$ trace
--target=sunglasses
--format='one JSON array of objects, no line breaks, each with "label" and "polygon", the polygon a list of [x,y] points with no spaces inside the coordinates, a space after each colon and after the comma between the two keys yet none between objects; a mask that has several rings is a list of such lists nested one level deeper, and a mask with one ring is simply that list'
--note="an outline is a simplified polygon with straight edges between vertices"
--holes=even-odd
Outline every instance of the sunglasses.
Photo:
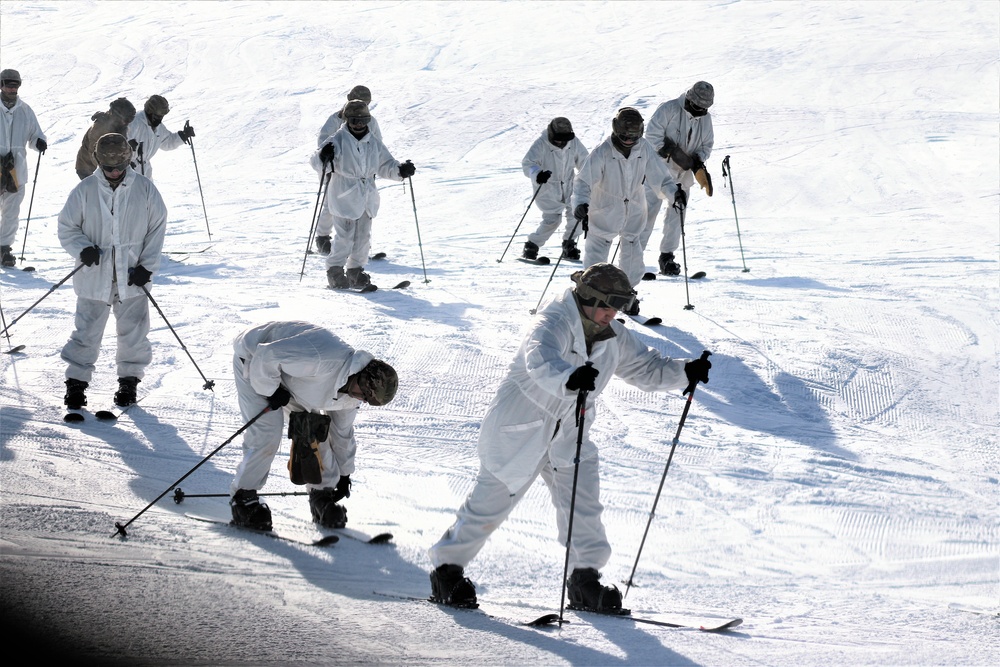
[{"label": "sunglasses", "polygon": [[21,85],[21,81],[11,80],[4,80],[2,83],[2,87],[7,88],[18,89]]}]

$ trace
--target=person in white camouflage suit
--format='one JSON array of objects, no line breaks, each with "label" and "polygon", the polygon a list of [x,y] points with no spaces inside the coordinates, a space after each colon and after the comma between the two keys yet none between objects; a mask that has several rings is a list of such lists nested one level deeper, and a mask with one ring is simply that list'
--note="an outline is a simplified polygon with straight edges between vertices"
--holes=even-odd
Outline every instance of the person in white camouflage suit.
[{"label": "person in white camouflage suit", "polygon": [[137,114],[128,127],[128,137],[136,155],[136,170],[151,180],[153,171],[151,160],[160,149],[170,151],[188,143],[190,138],[195,136],[194,129],[189,123],[180,131],[172,132],[163,124],[163,120],[170,110],[168,101],[161,95],[151,95],[145,103],[143,110]]}]

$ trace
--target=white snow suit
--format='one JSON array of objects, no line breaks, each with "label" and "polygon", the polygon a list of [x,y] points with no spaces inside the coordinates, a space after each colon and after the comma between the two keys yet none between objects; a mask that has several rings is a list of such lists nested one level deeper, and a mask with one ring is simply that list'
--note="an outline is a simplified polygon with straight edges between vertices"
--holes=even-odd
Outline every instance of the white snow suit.
[{"label": "white snow suit", "polygon": [[[344,121],[340,114],[342,110],[330,116],[319,132],[317,144],[320,150],[343,125]],[[320,210],[314,236],[331,236],[334,223],[333,215],[327,207],[323,206]],[[382,135],[378,122],[373,116],[370,121],[368,127],[370,133],[374,134],[379,141],[383,141]],[[322,170],[323,166],[321,162],[314,162],[313,166],[322,177]]]},{"label": "white snow suit", "polygon": [[139,111],[128,127],[128,139],[135,140],[138,144],[134,150],[135,154],[136,170],[141,174],[152,180],[152,167],[151,160],[160,149],[172,151],[185,143],[178,133],[168,130],[162,121],[155,129],[151,127],[144,111]]},{"label": "white snow suit", "polygon": [[[327,267],[340,266],[346,269],[362,267],[367,263],[371,240],[371,223],[378,212],[381,199],[375,183],[376,176],[400,182],[399,163],[371,130],[359,140],[344,126],[329,139],[336,150],[324,205],[333,217],[334,237],[330,254],[327,258]],[[315,151],[310,163],[321,170],[320,151]]]},{"label": "white snow suit", "polygon": [[[528,235],[527,240],[541,248],[556,230],[565,214],[566,224],[563,240],[576,240],[582,233],[582,225],[577,225],[572,213],[571,201],[576,171],[582,167],[588,155],[587,149],[578,138],[571,139],[564,148],[555,147],[548,139],[547,128],[533,143],[522,160],[522,169],[525,175],[531,179],[533,193],[536,189],[535,204],[543,213],[542,221],[536,231]],[[552,172],[548,181],[544,184],[538,185],[535,180],[538,173],[547,170]]]},{"label": "white snow suit", "polygon": [[[692,116],[684,107],[686,93],[675,99],[661,104],[655,111],[646,127],[645,137],[657,151],[664,145],[665,138],[669,138],[691,157],[697,157],[706,164],[714,147],[714,134],[711,113],[707,113],[703,116]],[[663,236],[660,245],[660,253],[675,252],[680,242],[680,214],[671,204],[667,207],[664,218]],[[648,184],[645,192],[647,208],[647,223],[642,235],[642,248],[646,247],[653,230],[662,202]],[[670,159],[658,158],[665,162],[674,184],[670,189],[672,194],[679,184],[687,195],[694,181],[693,171],[683,169]]]},{"label": "white snow suit", "polygon": [[589,229],[583,255],[583,264],[585,268],[608,260],[612,242],[617,235],[621,239],[616,264],[625,272],[633,286],[637,285],[645,272],[640,236],[646,225],[646,204],[644,186],[651,188],[656,195],[673,203],[673,186],[671,177],[652,145],[642,137],[637,141],[627,159],[615,148],[610,137],[592,151],[577,177],[574,189],[574,207],[584,203],[589,204]]},{"label": "white snow suit", "polygon": [[[99,353],[104,330],[110,311],[114,310],[117,332],[117,377],[143,377],[144,368],[151,362],[151,347],[147,338],[149,327],[148,300],[141,287],[127,285],[129,270],[140,264],[154,275],[158,269],[166,225],[167,209],[154,184],[128,167],[123,181],[113,190],[100,168],[81,181],[71,192],[58,218],[58,238],[64,249],[80,263],[80,253],[85,248],[96,245],[101,249],[100,263],[79,269],[72,278],[77,300],[74,331],[62,351],[62,358],[68,365],[65,377],[89,382]],[[152,281],[144,287],[152,292]]]},{"label": "white snow suit", "polygon": [[457,520],[428,552],[433,565],[456,564],[465,567],[481,549],[490,535],[506,518],[540,473],[548,487],[556,509],[559,540],[565,545],[579,429],[575,424],[577,394],[564,386],[574,370],[590,361],[599,372],[594,390],[589,393],[584,421],[569,569],[593,567],[599,570],[609,560],[611,551],[601,519],[602,507],[599,497],[599,459],[597,447],[589,438],[589,429],[596,416],[597,398],[614,375],[645,391],[663,391],[687,386],[684,366],[688,359],[673,360],[650,348],[616,320],[609,325],[613,335],[594,342],[588,355],[581,314],[572,289],[545,306],[514,358],[483,421],[478,444],[480,471],[473,490],[457,513]]},{"label": "white snow suit", "polygon": [[0,103],[0,156],[12,153],[14,158],[14,172],[18,186],[17,192],[0,192],[0,245],[13,247],[18,226],[20,208],[24,198],[27,178],[26,144],[37,150],[35,145],[38,138],[47,142],[33,111],[28,105],[18,98],[10,110]]},{"label": "white snow suit", "polygon": [[373,358],[368,352],[355,350],[330,331],[308,322],[280,321],[253,327],[235,338],[233,365],[239,403],[244,423],[248,422],[268,406],[267,399],[281,384],[291,393],[291,401],[282,411],[269,411],[260,416],[244,433],[243,442],[244,455],[231,485],[231,495],[240,489],[259,490],[263,488],[283,437],[285,412],[302,411],[328,414],[332,419],[329,438],[321,444],[322,482],[306,488],[335,487],[341,476],[353,474],[356,449],[354,423],[361,401],[338,391],[348,384],[348,377],[363,369]]}]

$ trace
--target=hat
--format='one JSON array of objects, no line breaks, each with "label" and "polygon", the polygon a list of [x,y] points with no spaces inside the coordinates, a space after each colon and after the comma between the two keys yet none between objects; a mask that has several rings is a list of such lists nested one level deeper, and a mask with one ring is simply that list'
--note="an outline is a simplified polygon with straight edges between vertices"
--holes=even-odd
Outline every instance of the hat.
[{"label": "hat", "polygon": [[551,120],[548,126],[548,135],[550,140],[568,142],[575,138],[575,135],[570,120],[564,117],[556,117]]},{"label": "hat", "polygon": [[151,114],[163,117],[169,113],[169,105],[167,100],[163,97],[159,95],[151,95],[145,103],[144,107],[144,111],[147,115]]},{"label": "hat", "polygon": [[358,382],[367,403],[374,406],[382,406],[392,401],[398,388],[398,377],[396,372],[390,365],[383,361],[374,359],[358,372]]},{"label": "hat", "polygon": [[698,81],[686,92],[686,99],[693,104],[706,109],[710,108],[714,102],[714,88],[710,83],[703,81]]},{"label": "hat", "polygon": [[362,100],[366,105],[370,103],[372,98],[370,90],[365,86],[361,85],[357,85],[348,93],[347,97],[348,101],[353,100]]},{"label": "hat", "polygon": [[612,122],[612,130],[614,135],[620,137],[625,136],[638,137],[642,136],[644,129],[644,125],[643,118],[639,111],[632,107],[624,107],[617,112]]},{"label": "hat", "polygon": [[367,104],[360,100],[351,100],[344,105],[341,116],[345,121],[354,118],[359,118],[370,122],[371,116]]},{"label": "hat", "polygon": [[101,136],[98,140],[94,151],[94,155],[99,165],[104,166],[117,166],[130,162],[132,155],[132,149],[125,136],[117,133],[109,133]]},{"label": "hat", "polygon": [[123,97],[115,99],[110,105],[110,110],[117,115],[126,120],[127,123],[131,123],[135,116],[136,112],[134,105],[127,99]]},{"label": "hat", "polygon": [[608,263],[597,263],[584,270],[573,273],[571,277],[576,284],[575,291],[585,305],[595,305],[611,307],[620,310],[626,310],[632,303],[636,294],[632,287],[627,275],[620,268]]},{"label": "hat", "polygon": [[22,81],[19,72],[16,70],[8,68],[0,71],[0,81],[10,80],[14,80],[20,83]]}]

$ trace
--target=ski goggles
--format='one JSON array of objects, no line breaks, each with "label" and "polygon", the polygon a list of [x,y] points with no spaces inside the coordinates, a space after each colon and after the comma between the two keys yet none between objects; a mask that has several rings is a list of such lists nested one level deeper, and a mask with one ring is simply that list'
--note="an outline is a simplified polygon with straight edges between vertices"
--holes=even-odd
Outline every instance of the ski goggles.
[{"label": "ski goggles", "polygon": [[368,126],[370,122],[370,117],[351,117],[346,119],[348,126],[353,128],[360,129]]},{"label": "ski goggles", "polygon": [[577,294],[586,301],[594,300],[596,307],[606,307],[621,311],[630,309],[635,300],[636,296],[634,290],[627,294],[604,293],[585,283],[579,283],[576,289]]},{"label": "ski goggles", "polygon": [[9,79],[2,81],[2,87],[6,88],[17,89],[21,86],[21,82],[16,80]]},{"label": "ski goggles", "polygon": [[114,165],[101,165],[102,171],[106,174],[110,174],[116,171],[119,172],[124,172],[129,163],[125,162],[120,164]]}]

